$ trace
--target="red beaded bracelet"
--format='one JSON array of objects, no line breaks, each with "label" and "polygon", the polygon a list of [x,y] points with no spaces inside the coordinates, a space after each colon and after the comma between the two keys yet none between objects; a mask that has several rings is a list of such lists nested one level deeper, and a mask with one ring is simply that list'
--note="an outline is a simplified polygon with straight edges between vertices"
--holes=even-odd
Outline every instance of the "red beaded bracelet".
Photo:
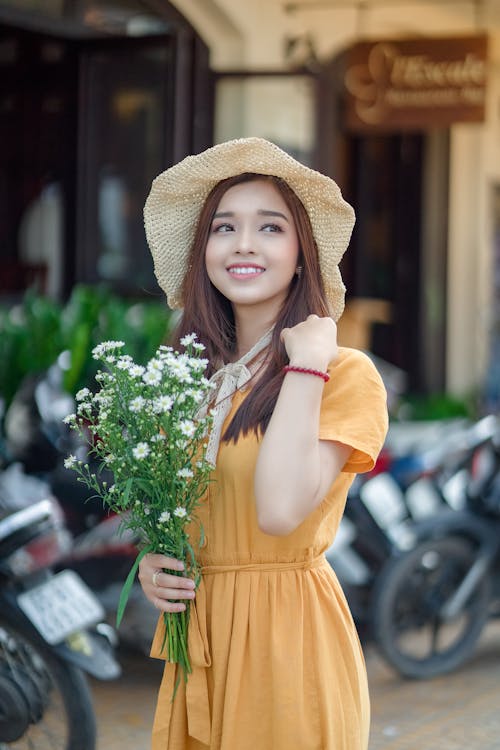
[{"label": "red beaded bracelet", "polygon": [[323,379],[325,383],[329,381],[330,375],[326,372],[310,368],[307,368],[290,365],[286,365],[283,369],[283,372],[294,372],[313,375],[319,377]]}]

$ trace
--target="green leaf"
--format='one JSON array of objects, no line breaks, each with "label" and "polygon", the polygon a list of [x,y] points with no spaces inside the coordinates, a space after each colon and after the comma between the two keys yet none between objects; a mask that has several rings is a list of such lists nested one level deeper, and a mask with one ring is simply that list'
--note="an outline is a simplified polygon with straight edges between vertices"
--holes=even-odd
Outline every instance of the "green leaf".
[{"label": "green leaf", "polygon": [[129,505],[128,504],[129,497],[134,479],[133,478],[129,478],[126,483],[125,488],[123,495],[123,504],[125,507]]},{"label": "green leaf", "polygon": [[146,554],[153,551],[152,544],[142,549],[138,555],[128,575],[121,592],[120,595],[116,619],[116,626],[119,627],[129,598],[131,589],[140,563]]}]

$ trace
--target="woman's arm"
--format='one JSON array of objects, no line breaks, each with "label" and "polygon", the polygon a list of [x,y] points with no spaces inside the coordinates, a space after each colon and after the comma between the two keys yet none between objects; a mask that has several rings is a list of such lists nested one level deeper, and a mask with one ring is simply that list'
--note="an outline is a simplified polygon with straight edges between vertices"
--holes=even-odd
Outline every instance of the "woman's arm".
[{"label": "woman's arm", "polygon": [[[320,409],[324,382],[320,377],[290,371],[285,377],[275,408],[261,444],[255,474],[255,493],[258,522],[260,527],[266,534],[285,535],[291,533],[321,501],[351,454],[352,448],[337,442],[319,440]],[[292,365],[326,371],[328,364],[336,359],[338,353],[336,339],[336,327],[333,319],[313,316],[291,329],[283,329],[282,338]]]}]

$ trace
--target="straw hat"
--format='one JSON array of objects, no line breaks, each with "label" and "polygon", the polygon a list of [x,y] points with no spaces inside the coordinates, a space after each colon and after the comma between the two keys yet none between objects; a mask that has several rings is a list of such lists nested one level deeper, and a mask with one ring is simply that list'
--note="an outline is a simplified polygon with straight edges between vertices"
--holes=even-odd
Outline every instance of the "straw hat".
[{"label": "straw hat", "polygon": [[183,306],[182,292],[183,282],[187,270],[188,258],[201,208],[213,187],[222,180],[246,172],[277,176],[285,180],[301,201],[308,213],[318,250],[322,279],[333,318],[338,319],[343,312],[345,289],[338,266],[340,260],[348,245],[355,220],[353,208],[343,199],[339,187],[332,179],[303,165],[274,144],[261,138],[252,137],[225,142],[196,155],[189,156],[159,175],[154,181],[144,209],[145,231],[154,262],[155,273],[159,284],[166,294],[169,306],[174,309]]}]

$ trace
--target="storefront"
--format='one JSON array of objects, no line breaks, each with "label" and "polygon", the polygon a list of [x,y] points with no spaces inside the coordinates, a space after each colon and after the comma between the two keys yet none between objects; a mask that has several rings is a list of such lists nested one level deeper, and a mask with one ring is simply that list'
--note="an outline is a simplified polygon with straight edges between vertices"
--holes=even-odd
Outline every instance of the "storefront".
[{"label": "storefront", "polygon": [[349,293],[349,303],[344,325],[357,318],[368,322],[370,333],[370,349],[408,372],[410,389],[431,392],[445,390],[447,376],[448,296],[453,248],[450,230],[451,173],[450,168],[450,131],[458,123],[484,124],[487,80],[487,37],[482,35],[460,37],[384,40],[357,43],[335,58],[323,75],[323,89],[337,89],[330,118],[337,123],[331,156],[345,191],[358,213],[350,251],[345,258],[343,271]]},{"label": "storefront", "polygon": [[104,282],[126,296],[157,292],[143,230],[142,208],[153,177],[186,154],[212,144],[212,98],[207,46],[169,2],[147,3],[132,0],[70,3],[56,0],[30,5],[13,0],[0,4],[0,242],[2,261],[0,296],[5,300],[17,298],[30,285],[56,298],[64,297],[76,282]]}]

